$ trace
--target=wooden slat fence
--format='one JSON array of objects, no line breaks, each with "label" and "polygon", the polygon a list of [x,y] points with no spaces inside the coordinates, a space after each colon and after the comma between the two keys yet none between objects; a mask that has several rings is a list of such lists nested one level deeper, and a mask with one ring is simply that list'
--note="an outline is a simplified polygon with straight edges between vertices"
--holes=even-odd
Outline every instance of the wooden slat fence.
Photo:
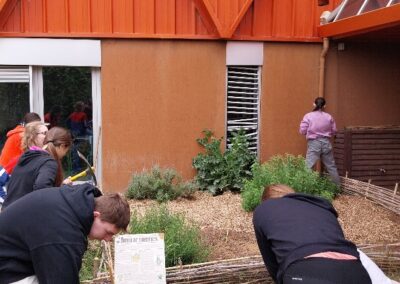
[{"label": "wooden slat fence", "polygon": [[340,175],[343,176],[348,172],[348,177],[363,181],[371,180],[371,184],[393,188],[395,184],[400,182],[400,127],[391,126],[389,127],[348,127],[338,132],[335,139],[334,148],[335,161]]}]

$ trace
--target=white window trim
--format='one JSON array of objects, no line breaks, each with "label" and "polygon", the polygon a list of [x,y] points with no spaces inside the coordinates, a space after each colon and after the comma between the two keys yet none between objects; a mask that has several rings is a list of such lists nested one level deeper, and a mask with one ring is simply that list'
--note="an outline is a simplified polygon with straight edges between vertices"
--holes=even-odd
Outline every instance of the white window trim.
[{"label": "white window trim", "polygon": [[102,106],[101,99],[101,75],[100,68],[93,67],[91,72],[92,76],[92,94],[93,116],[93,161],[98,184],[99,187],[102,188],[102,154],[101,156],[102,150],[102,121],[101,104]]},{"label": "white window trim", "polygon": [[101,45],[99,40],[86,40],[64,39],[41,39],[19,38],[0,38],[0,65],[25,65],[48,66],[78,66],[101,67]]},{"label": "white window trim", "polygon": [[263,50],[264,44],[261,42],[227,42],[226,51],[226,65],[246,65],[263,66]]}]

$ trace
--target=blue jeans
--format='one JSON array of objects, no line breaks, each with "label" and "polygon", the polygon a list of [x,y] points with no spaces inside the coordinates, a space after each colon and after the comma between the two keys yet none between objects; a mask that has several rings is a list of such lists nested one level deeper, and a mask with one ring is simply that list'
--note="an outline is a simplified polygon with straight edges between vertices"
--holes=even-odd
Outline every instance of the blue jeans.
[{"label": "blue jeans", "polygon": [[307,145],[308,145],[307,149],[306,160],[307,167],[312,168],[315,164],[318,159],[321,159],[321,161],[325,167],[329,174],[331,179],[336,185],[340,186],[340,178],[338,174],[334,159],[332,150],[332,146],[328,138],[321,137],[323,138],[319,138],[308,140]]}]

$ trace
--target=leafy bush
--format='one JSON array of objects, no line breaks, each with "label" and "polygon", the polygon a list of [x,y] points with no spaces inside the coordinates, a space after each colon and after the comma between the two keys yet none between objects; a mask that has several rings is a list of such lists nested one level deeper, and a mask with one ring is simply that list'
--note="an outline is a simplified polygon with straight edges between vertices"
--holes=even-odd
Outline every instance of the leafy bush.
[{"label": "leafy bush", "polygon": [[256,206],[260,204],[261,196],[265,186],[272,184],[285,184],[293,188],[296,192],[300,192],[318,196],[331,200],[332,200],[338,191],[338,187],[328,179],[324,177],[320,177],[318,173],[309,169],[306,165],[305,160],[302,156],[284,155],[286,156],[273,156],[268,162],[261,165],[255,163],[252,169],[253,178],[245,183],[242,193],[242,206],[246,211],[250,211],[254,210]]},{"label": "leafy bush", "polygon": [[210,191],[214,195],[222,193],[227,189],[236,190],[241,190],[243,187],[243,180],[251,177],[250,167],[255,161],[256,157],[248,148],[249,145],[246,136],[242,130],[235,134],[232,139],[232,147],[226,150],[223,154],[221,148],[221,144],[222,138],[218,139],[213,137],[213,133],[209,130],[203,130],[204,137],[196,140],[200,146],[204,147],[206,153],[199,153],[193,160],[193,167],[197,170],[196,181],[201,189]]},{"label": "leafy bush", "polygon": [[128,188],[126,195],[127,198],[132,199],[155,199],[159,202],[162,202],[175,199],[179,197],[190,197],[196,190],[194,183],[188,182],[182,183],[182,180],[175,170],[171,169],[162,169],[158,166],[154,166],[150,172],[135,173],[132,178],[132,181]]},{"label": "leafy bush", "polygon": [[139,217],[136,211],[132,216],[130,226],[130,233],[138,234],[147,233],[164,233],[164,237],[166,254],[166,267],[174,266],[178,264],[187,264],[203,262],[207,260],[209,250],[200,240],[200,229],[193,225],[188,224],[185,220],[184,216],[180,214],[171,214],[164,205],[160,207],[148,209],[143,217]]},{"label": "leafy bush", "polygon": [[93,269],[94,261],[95,257],[101,257],[101,251],[100,242],[98,241],[89,241],[88,246],[88,248],[85,253],[82,260],[82,264],[79,276],[81,281],[89,280],[93,279]]}]

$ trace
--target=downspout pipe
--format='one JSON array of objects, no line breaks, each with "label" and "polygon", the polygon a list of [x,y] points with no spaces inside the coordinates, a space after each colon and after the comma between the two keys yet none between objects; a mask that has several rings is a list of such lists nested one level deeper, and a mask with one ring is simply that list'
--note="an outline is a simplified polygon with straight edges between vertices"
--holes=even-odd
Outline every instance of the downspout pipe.
[{"label": "downspout pipe", "polygon": [[324,89],[325,85],[325,67],[326,55],[328,51],[329,47],[329,38],[323,38],[323,46],[320,57],[319,84],[318,96],[320,97],[324,97],[325,95]]},{"label": "downspout pipe", "polygon": [[[318,97],[323,97],[324,99],[325,94],[324,90],[325,82],[325,63],[326,55],[328,51],[329,47],[329,39],[327,38],[323,38],[323,46],[320,57],[319,81],[319,83]],[[315,166],[315,170],[321,174],[323,170],[321,161],[319,160],[318,160]]]}]

